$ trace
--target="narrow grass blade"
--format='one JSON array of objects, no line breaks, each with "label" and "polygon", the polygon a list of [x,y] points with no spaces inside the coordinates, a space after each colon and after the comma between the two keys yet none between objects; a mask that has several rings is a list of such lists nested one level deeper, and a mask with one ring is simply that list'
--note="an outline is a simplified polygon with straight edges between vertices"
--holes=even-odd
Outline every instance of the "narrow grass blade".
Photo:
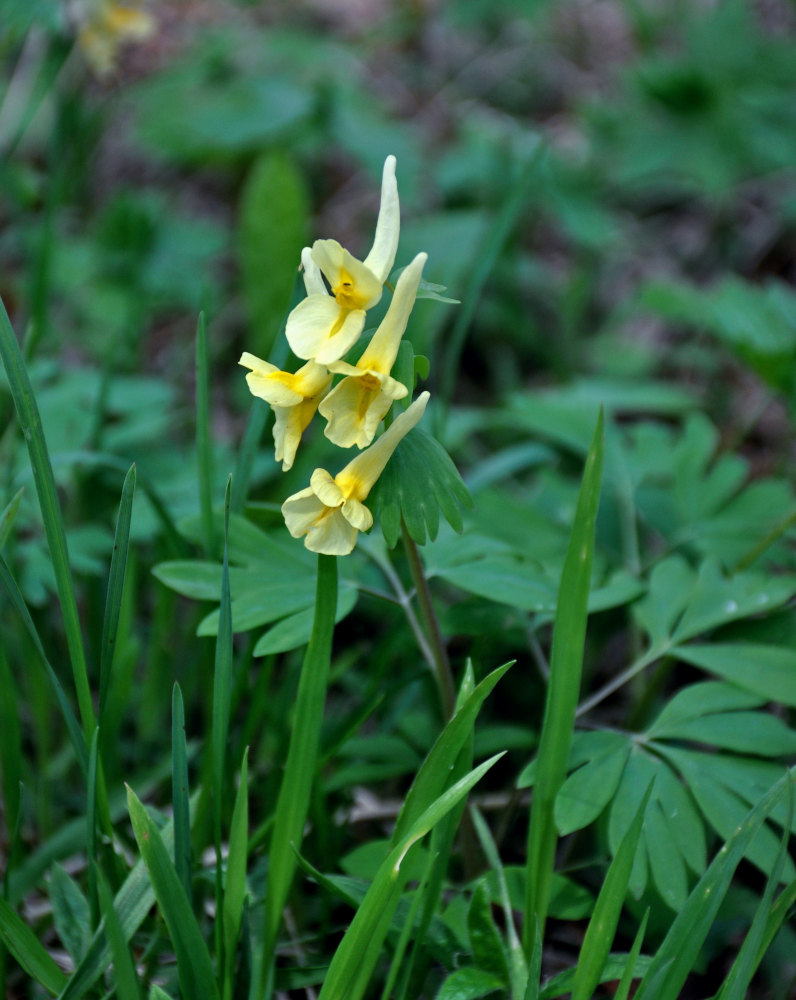
[{"label": "narrow grass blade", "polygon": [[401,969],[405,967],[405,957],[410,940],[416,939],[416,930],[418,926],[418,916],[421,905],[425,899],[430,880],[433,875],[436,860],[432,850],[420,881],[414,894],[407,918],[403,927],[390,964],[390,968],[381,993],[381,1000],[388,1000],[395,995],[394,990]]},{"label": "narrow grass blade", "polygon": [[768,878],[764,892],[748,933],[718,995],[717,1000],[743,1000],[747,995],[747,990],[763,955],[762,946],[772,909],[774,893],[781,880],[784,867],[793,819],[793,787],[789,784],[788,813],[776,861]]},{"label": "narrow grass blade", "polygon": [[172,694],[172,799],[174,834],[174,856],[177,873],[189,901],[192,897],[190,822],[189,807],[189,787],[185,725],[184,704],[179,684],[175,682]]},{"label": "narrow grass blade", "polygon": [[20,487],[19,489],[0,514],[0,551],[2,549],[9,536],[16,518],[24,491],[24,487]]},{"label": "narrow grass blade", "polygon": [[63,717],[83,776],[87,779],[88,773],[88,753],[84,735],[71,707],[61,684],[45,653],[37,630],[20,590],[5,561],[0,554],[0,582],[6,590],[12,605],[24,624],[44,667],[47,678]]},{"label": "narrow grass blade", "polygon": [[233,475],[233,485],[231,499],[231,511],[236,514],[242,514],[246,503],[253,464],[262,436],[270,410],[265,401],[259,398],[253,398],[249,419],[242,439]]},{"label": "narrow grass blade", "polygon": [[211,558],[215,551],[215,530],[212,505],[213,461],[209,411],[209,365],[205,318],[203,311],[199,316],[196,337],[196,437],[201,518],[206,553]]},{"label": "narrow grass blade", "polygon": [[643,979],[636,994],[636,1000],[676,1000],[696,960],[729,886],[736,868],[748,846],[768,815],[779,803],[796,777],[796,768],[787,774],[769,790],[749,813],[714,859],[691,893],[685,905],[678,914]]},{"label": "narrow grass blade", "polygon": [[114,984],[119,1000],[140,1000],[140,992],[133,959],[118,916],[114,908],[113,898],[109,887],[101,871],[97,869],[94,875],[98,886],[99,901],[114,966]]},{"label": "narrow grass blade", "polygon": [[6,900],[0,898],[0,938],[9,951],[26,972],[37,982],[46,988],[50,993],[57,994],[62,990],[66,982],[66,977],[32,931]]},{"label": "narrow grass blade", "polygon": [[333,958],[319,996],[319,1000],[336,1000],[341,997],[351,1000],[359,1000],[365,993],[370,977],[395,914],[406,880],[402,864],[410,850],[467,795],[470,790],[503,754],[497,754],[476,768],[437,798],[414,822],[399,843],[395,845],[380,867]]},{"label": "narrow grass blade", "polygon": [[270,851],[268,875],[266,884],[264,949],[260,984],[262,988],[268,976],[282,915],[294,874],[296,862],[294,850],[300,848],[314,776],[330,667],[331,648],[337,599],[337,557],[319,555],[315,611],[312,634],[303,662],[297,695],[294,721],[285,769],[277,801]]},{"label": "narrow grass blade", "polygon": [[87,667],[74,588],[69,560],[66,536],[53,473],[37,403],[20,348],[4,306],[0,299],[0,352],[5,368],[12,397],[27,446],[59,597],[80,715],[86,742],[90,740],[96,722],[91,697]]},{"label": "narrow grass blade", "polygon": [[572,994],[572,1000],[591,1000],[595,989],[600,980],[615,934],[622,908],[627,892],[639,838],[643,827],[645,813],[651,792],[651,785],[645,793],[634,818],[622,841],[609,867],[599,894],[581,947]]},{"label": "narrow grass blade", "polygon": [[86,830],[87,859],[89,864],[88,884],[91,926],[92,930],[96,928],[99,922],[99,901],[96,881],[97,841],[98,818],[97,813],[98,761],[98,743],[99,729],[95,728],[90,747],[87,789]]},{"label": "narrow grass blade", "polygon": [[[533,947],[528,964],[528,974],[526,986],[523,996],[523,1000],[539,1000],[541,993],[542,963],[543,948],[541,935],[537,924]],[[519,1000],[518,995],[514,1000]]]},{"label": "narrow grass blade", "polygon": [[158,830],[134,792],[128,787],[128,809],[139,850],[147,868],[157,902],[162,913],[175,951],[181,991],[184,1000],[202,1000],[219,996],[210,954],[179,878]]},{"label": "narrow grass blade", "polygon": [[472,733],[476,717],[484,701],[515,661],[511,661],[493,671],[479,683],[446,725],[429,752],[414,780],[397,818],[391,839],[393,846],[401,840],[417,818],[442,792],[451,774],[451,769],[466,740]]},{"label": "narrow grass blade", "polygon": [[100,663],[99,714],[101,721],[106,703],[115,649],[123,594],[129,546],[129,537],[136,478],[135,463],[128,470],[123,486],[119,512],[115,534],[104,617]]},{"label": "narrow grass blade", "polygon": [[[20,719],[19,707],[22,703],[13,676],[3,649],[0,647],[0,731],[0,775],[2,779],[0,789],[3,805],[5,830],[9,832],[15,829],[21,811],[22,751],[22,729]],[[9,843],[5,861],[5,870],[3,874],[4,888],[8,883],[8,877],[16,852]]]},{"label": "narrow grass blade", "polygon": [[490,868],[496,875],[504,917],[505,932],[508,944],[510,978],[512,996],[517,998],[524,992],[528,979],[528,969],[521,943],[515,927],[514,918],[503,867],[498,850],[488,826],[482,815],[475,807],[471,805],[470,814],[481,846]]},{"label": "narrow grass blade", "polygon": [[[224,540],[220,613],[215,653],[212,731],[213,786],[212,790],[214,833],[216,856],[216,913],[223,913],[223,860],[221,850],[223,805],[226,799],[225,778],[226,752],[228,738],[232,680],[233,640],[228,549],[231,477],[227,481],[225,496],[224,521]],[[222,921],[216,923],[217,949],[222,966],[224,966]]]},{"label": "narrow grass blade", "polygon": [[549,683],[537,763],[536,780],[532,803],[527,856],[527,892],[525,914],[524,945],[528,956],[533,946],[534,922],[538,922],[543,937],[549,899],[557,835],[554,820],[554,802],[565,777],[580,687],[587,616],[587,605],[594,546],[595,526],[600,494],[604,446],[603,415],[601,410],[587,458],[568,549],[562,572],[553,632]]},{"label": "narrow grass blade", "polygon": [[246,878],[248,843],[248,747],[244,753],[241,766],[240,780],[232,815],[226,871],[226,884],[223,905],[224,967],[223,988],[224,1000],[232,1000],[234,989],[235,952],[239,938],[246,896]]},{"label": "narrow grass blade", "polygon": [[650,911],[648,906],[640,925],[628,956],[628,961],[617,988],[614,1000],[628,1000],[630,990],[645,934]]}]

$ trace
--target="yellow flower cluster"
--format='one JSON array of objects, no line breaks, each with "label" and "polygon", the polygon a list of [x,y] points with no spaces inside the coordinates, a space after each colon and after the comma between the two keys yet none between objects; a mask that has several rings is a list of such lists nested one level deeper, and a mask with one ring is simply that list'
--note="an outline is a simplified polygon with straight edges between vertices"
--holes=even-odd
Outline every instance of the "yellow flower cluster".
[{"label": "yellow flower cluster", "polygon": [[101,77],[107,76],[115,67],[118,49],[124,44],[131,41],[139,41],[151,36],[155,29],[155,19],[136,3],[129,4],[115,0],[94,0],[86,6],[78,36],[78,43],[94,72]]},{"label": "yellow flower cluster", "polygon": [[[427,255],[421,252],[400,274],[387,312],[355,366],[341,359],[361,337],[368,310],[379,302],[397,253],[400,225],[395,156],[388,157],[384,165],[380,207],[373,247],[362,262],[333,239],[318,240],[301,252],[306,298],[289,314],[285,331],[291,351],[306,363],[294,373],[285,372],[247,352],[242,355],[239,363],[250,370],[246,377],[251,393],[269,403],[274,411],[275,456],[285,472],[292,467],[302,435],[317,410],[326,421],[325,436],[339,447],[365,449],[334,477],[321,468],[314,471],[309,487],[289,497],[281,507],[288,529],[295,538],[304,537],[306,548],[318,553],[344,555],[353,551],[359,532],[369,530],[374,520],[364,502],[402,437],[421,419],[430,395],[426,391],[373,443],[380,425],[394,401],[407,396],[408,388],[390,376],[417,294]],[[332,387],[335,375],[344,376]]]}]

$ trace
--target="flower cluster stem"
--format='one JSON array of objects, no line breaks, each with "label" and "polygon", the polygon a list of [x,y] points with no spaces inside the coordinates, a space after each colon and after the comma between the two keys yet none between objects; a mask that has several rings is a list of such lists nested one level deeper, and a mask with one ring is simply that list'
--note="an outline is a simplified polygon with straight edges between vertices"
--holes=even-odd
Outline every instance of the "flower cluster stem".
[{"label": "flower cluster stem", "polygon": [[435,677],[439,691],[443,714],[446,720],[452,717],[456,702],[455,688],[450,664],[437,617],[433,604],[430,590],[416,544],[402,522],[402,536],[411,574],[416,591],[420,616],[425,628],[432,654]]}]

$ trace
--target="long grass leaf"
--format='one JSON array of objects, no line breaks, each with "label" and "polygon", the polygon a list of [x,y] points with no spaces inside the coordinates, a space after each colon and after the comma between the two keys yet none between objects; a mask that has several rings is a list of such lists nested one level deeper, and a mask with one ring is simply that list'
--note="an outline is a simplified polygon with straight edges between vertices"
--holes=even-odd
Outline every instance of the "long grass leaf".
[{"label": "long grass leaf", "polygon": [[129,537],[136,478],[135,463],[127,472],[123,485],[113,547],[104,617],[100,661],[99,714],[101,723],[107,699],[122,603],[129,546]]},{"label": "long grass leaf", "polygon": [[109,887],[101,871],[97,868],[96,875],[100,906],[104,921],[105,931],[109,944],[114,966],[114,984],[119,1000],[140,1000],[140,992],[134,962],[118,916],[114,908],[113,898]]},{"label": "long grass leaf", "polygon": [[210,433],[209,398],[209,366],[206,327],[204,312],[201,312],[198,320],[196,338],[196,438],[201,521],[203,530],[205,550],[209,558],[215,553],[215,529],[212,504],[213,465],[212,442]]},{"label": "long grass leaf", "polygon": [[663,942],[656,953],[636,993],[636,1000],[676,1000],[697,957],[729,886],[736,868],[752,840],[768,815],[781,801],[788,789],[788,784],[796,779],[796,769],[793,769],[771,788],[748,814],[714,859],[689,896],[685,905],[677,915]]},{"label": "long grass leaf", "polygon": [[524,939],[526,954],[530,955],[534,937],[534,921],[538,922],[543,937],[549,899],[557,835],[554,820],[554,803],[565,777],[580,686],[587,617],[587,606],[594,547],[595,526],[600,494],[604,446],[603,415],[601,410],[586,462],[571,535],[560,582],[553,633],[549,683],[537,762],[536,780],[532,803],[527,856],[527,890],[525,914]]},{"label": "long grass leaf", "polygon": [[2,549],[9,536],[16,518],[22,498],[24,494],[24,487],[20,487],[12,498],[0,514],[0,551]]},{"label": "long grass leaf", "polygon": [[744,1000],[747,994],[747,989],[763,955],[762,946],[772,909],[774,893],[781,880],[785,863],[793,818],[793,787],[789,785],[788,808],[787,821],[784,826],[780,846],[775,863],[767,880],[765,889],[749,930],[718,995],[717,1000]]},{"label": "long grass leaf", "polygon": [[598,983],[610,951],[629,884],[638,843],[651,790],[650,786],[643,797],[632,822],[621,842],[607,872],[599,894],[581,947],[571,1000],[590,1000]]},{"label": "long grass leaf", "polygon": [[394,846],[379,868],[342,941],[335,952],[319,996],[319,1000],[336,1000],[341,997],[351,1000],[359,1000],[364,994],[399,902],[407,877],[403,869],[403,862],[411,849],[467,795],[470,790],[503,754],[497,754],[476,768],[449,788],[416,819],[400,842]]},{"label": "long grass leaf", "polygon": [[70,565],[64,524],[38,406],[19,345],[4,306],[0,299],[0,351],[18,418],[27,446],[61,607],[80,715],[86,743],[90,741],[96,722],[91,697],[87,666],[74,587]]},{"label": "long grass leaf", "polygon": [[233,483],[231,499],[231,511],[236,514],[242,514],[246,503],[253,464],[268,417],[271,411],[265,401],[254,397],[248,422],[241,443],[233,475]]},{"label": "long grass leaf", "polygon": [[226,1000],[231,1000],[234,990],[235,951],[239,937],[245,903],[248,842],[248,747],[244,753],[241,765],[240,779],[232,815],[226,871],[226,882],[222,913],[223,924],[225,968],[223,982],[223,995]]},{"label": "long grass leaf", "polygon": [[83,733],[60,682],[46,655],[35,625],[26,604],[23,596],[2,555],[0,555],[0,582],[6,590],[12,605],[22,621],[44,666],[46,676],[65,722],[83,776],[87,781],[88,773],[88,752]]},{"label": "long grass leaf", "polygon": [[190,902],[192,898],[191,855],[188,770],[184,706],[180,685],[175,682],[172,694],[172,801],[174,832],[174,855],[176,872]]},{"label": "long grass leaf", "polygon": [[315,772],[323,713],[329,674],[332,640],[337,599],[337,557],[320,555],[318,561],[315,612],[312,634],[304,659],[296,699],[295,715],[285,769],[278,796],[272,833],[266,889],[264,946],[260,975],[261,991],[268,977],[283,910],[291,886],[296,864],[294,849],[300,848]]},{"label": "long grass leaf", "polygon": [[628,1000],[631,987],[645,934],[650,911],[649,906],[645,912],[628,955],[627,963],[618,985],[614,1000]]},{"label": "long grass leaf", "polygon": [[87,787],[86,830],[86,847],[89,866],[88,881],[91,926],[92,930],[97,927],[99,920],[99,902],[96,878],[98,816],[97,815],[98,757],[99,729],[95,728],[91,743],[89,755],[89,766]]},{"label": "long grass leaf", "polygon": [[210,954],[175,868],[157,828],[132,790],[128,787],[128,807],[135,837],[150,878],[156,899],[165,921],[175,952],[181,991],[184,1000],[202,1000],[219,996]]},{"label": "long grass leaf", "polygon": [[17,961],[28,974],[50,992],[56,994],[62,990],[66,982],[66,977],[33,932],[5,899],[0,898],[0,938]]}]

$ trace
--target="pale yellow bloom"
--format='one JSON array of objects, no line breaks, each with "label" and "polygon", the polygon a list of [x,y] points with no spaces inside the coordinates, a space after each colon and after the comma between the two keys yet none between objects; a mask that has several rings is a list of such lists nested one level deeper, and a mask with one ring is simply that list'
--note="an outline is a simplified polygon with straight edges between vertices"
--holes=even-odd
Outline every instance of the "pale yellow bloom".
[{"label": "pale yellow bloom", "polygon": [[[297,357],[328,365],[338,360],[353,346],[364,328],[366,311],[380,301],[383,285],[393,266],[398,244],[400,227],[399,201],[395,173],[396,159],[390,155],[384,163],[380,207],[373,246],[364,261],[360,261],[334,240],[318,240],[302,253],[307,296],[288,316],[286,334],[290,347]],[[331,292],[327,291],[321,275],[326,276]]]},{"label": "pale yellow bloom", "polygon": [[281,507],[289,532],[296,538],[305,537],[304,546],[311,551],[331,555],[348,555],[355,547],[359,531],[368,531],[373,523],[372,515],[364,502],[400,441],[421,419],[429,399],[429,393],[424,391],[405,412],[398,416],[375,443],[359,454],[333,478],[326,470],[318,469],[312,474],[309,487],[289,497]]},{"label": "pale yellow bloom", "polygon": [[155,28],[155,20],[149,13],[134,5],[129,6],[114,0],[97,0],[90,10],[78,34],[78,42],[88,62],[99,76],[105,76],[113,70],[118,50],[122,45],[130,41],[140,41],[150,36]]},{"label": "pale yellow bloom", "polygon": [[245,351],[238,363],[252,370],[245,376],[252,395],[263,399],[271,405],[275,416],[273,431],[276,461],[282,461],[282,471],[288,471],[292,467],[302,434],[310,422],[321,400],[331,384],[332,376],[324,367],[311,361],[294,373],[285,372]]},{"label": "pale yellow bloom", "polygon": [[400,274],[390,308],[355,367],[340,360],[329,365],[331,371],[347,376],[320,402],[319,411],[328,421],[324,434],[334,443],[345,448],[355,446],[362,449],[372,442],[382,420],[395,400],[406,397],[408,388],[390,376],[416,296],[427,255],[421,252]]}]

